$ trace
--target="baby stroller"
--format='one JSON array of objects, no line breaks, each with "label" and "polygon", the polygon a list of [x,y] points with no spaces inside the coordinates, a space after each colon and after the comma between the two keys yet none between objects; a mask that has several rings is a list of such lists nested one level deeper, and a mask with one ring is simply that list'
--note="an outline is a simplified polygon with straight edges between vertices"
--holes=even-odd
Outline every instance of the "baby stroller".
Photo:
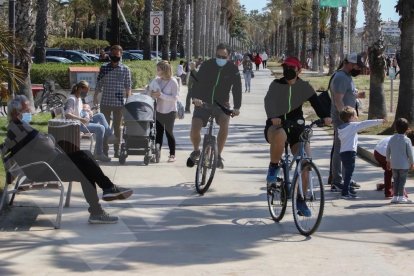
[{"label": "baby stroller", "polygon": [[124,164],[128,155],[144,155],[144,164],[148,165],[150,161],[158,163],[160,159],[160,150],[158,145],[158,148],[155,141],[156,133],[156,129],[155,124],[156,120],[155,103],[154,99],[147,95],[143,94],[134,94],[128,98],[123,109],[124,125],[122,136],[119,160],[120,164]]}]

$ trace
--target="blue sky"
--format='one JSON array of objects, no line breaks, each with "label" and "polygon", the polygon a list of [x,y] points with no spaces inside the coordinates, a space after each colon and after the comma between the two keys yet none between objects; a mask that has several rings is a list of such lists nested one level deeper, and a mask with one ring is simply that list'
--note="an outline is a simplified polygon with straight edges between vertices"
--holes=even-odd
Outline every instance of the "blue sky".
[{"label": "blue sky", "polygon": [[[381,10],[381,16],[382,20],[388,20],[390,18],[394,21],[399,21],[399,16],[396,12],[394,7],[398,0],[380,0]],[[260,11],[266,6],[267,0],[240,0],[240,3],[245,6],[248,11],[256,9]],[[365,19],[363,11],[363,7],[362,0],[358,0],[357,18],[357,22],[356,27],[362,27],[364,23]]]}]

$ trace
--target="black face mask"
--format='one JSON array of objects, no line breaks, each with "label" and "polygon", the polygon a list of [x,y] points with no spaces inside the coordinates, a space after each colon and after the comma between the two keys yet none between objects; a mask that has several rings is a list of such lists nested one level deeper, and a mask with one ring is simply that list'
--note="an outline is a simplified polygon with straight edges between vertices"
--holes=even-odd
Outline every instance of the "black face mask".
[{"label": "black face mask", "polygon": [[294,69],[290,68],[284,68],[283,71],[283,75],[285,78],[285,79],[289,81],[292,80],[297,77],[296,71]]},{"label": "black face mask", "polygon": [[88,92],[81,92],[80,95],[81,98],[85,98],[87,96]]},{"label": "black face mask", "polygon": [[119,62],[121,58],[117,56],[113,56],[111,55],[110,57],[111,61],[115,62],[115,63]]},{"label": "black face mask", "polygon": [[361,70],[353,69],[350,71],[351,76],[354,77],[355,77],[361,74]]}]

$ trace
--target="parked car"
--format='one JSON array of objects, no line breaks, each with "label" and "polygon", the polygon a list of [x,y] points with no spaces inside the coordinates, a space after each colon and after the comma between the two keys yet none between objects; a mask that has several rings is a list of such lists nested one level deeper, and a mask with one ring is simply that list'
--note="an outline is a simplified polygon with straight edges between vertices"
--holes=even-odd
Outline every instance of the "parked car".
[{"label": "parked car", "polygon": [[132,53],[128,51],[123,51],[122,56],[122,60],[142,60],[143,58],[144,57],[139,54],[133,53]]},{"label": "parked car", "polygon": [[68,59],[63,57],[53,56],[46,56],[46,62],[57,63],[72,63],[74,62]]},{"label": "parked car", "polygon": [[93,62],[98,62],[99,60],[99,55],[98,55],[87,53],[88,54],[84,54]]},{"label": "parked car", "polygon": [[63,57],[68,59],[74,62],[91,62],[91,61],[85,54],[81,53],[78,51],[73,50],[53,49],[47,49],[46,52],[46,56],[54,56]]}]

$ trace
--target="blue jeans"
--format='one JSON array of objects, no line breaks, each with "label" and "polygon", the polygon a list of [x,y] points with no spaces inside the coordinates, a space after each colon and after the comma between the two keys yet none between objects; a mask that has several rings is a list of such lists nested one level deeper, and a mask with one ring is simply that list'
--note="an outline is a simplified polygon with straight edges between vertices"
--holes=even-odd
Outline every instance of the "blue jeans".
[{"label": "blue jeans", "polygon": [[248,91],[246,90],[250,91],[251,83],[251,71],[245,71],[247,72],[243,73],[245,82],[245,90]]},{"label": "blue jeans", "polygon": [[344,152],[341,152],[340,155],[343,168],[343,178],[344,182],[343,184],[342,195],[348,195],[350,190],[350,184],[355,167],[356,152],[354,151],[348,151]]},{"label": "blue jeans", "polygon": [[408,169],[392,169],[392,173],[394,181],[393,190],[394,197],[395,196],[400,196],[400,197],[404,195],[404,187],[406,182],[408,171]]},{"label": "blue jeans", "polygon": [[107,144],[107,139],[112,133],[112,131],[109,126],[103,114],[101,113],[96,113],[92,118],[87,126],[81,125],[80,129],[81,129],[82,132],[88,132],[88,131],[95,134],[96,139],[95,148],[95,154],[98,155],[102,155],[103,153],[103,146],[104,140],[105,140]]}]

